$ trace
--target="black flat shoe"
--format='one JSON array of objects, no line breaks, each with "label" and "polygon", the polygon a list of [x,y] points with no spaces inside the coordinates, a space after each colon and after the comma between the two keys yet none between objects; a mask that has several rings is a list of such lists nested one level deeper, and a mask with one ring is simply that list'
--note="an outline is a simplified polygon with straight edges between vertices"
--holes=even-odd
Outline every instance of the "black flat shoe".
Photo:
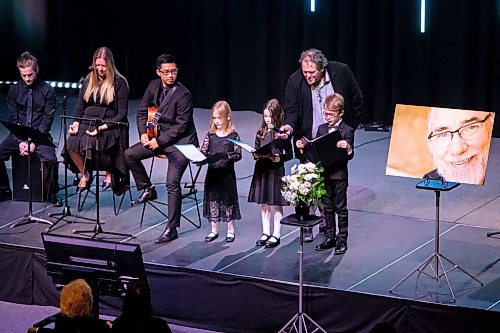
[{"label": "black flat shoe", "polygon": [[206,237],[205,235],[205,242],[211,242],[216,239],[218,238],[218,233],[214,232],[210,232]]},{"label": "black flat shoe", "polygon": [[105,181],[103,182],[101,187],[103,191],[107,190],[107,189],[111,188],[111,182],[107,182]]},{"label": "black flat shoe", "polygon": [[335,248],[336,244],[336,242],[335,238],[332,238],[326,237],[324,241],[316,246],[315,249],[317,251],[322,251],[330,249]]},{"label": "black flat shoe", "polygon": [[147,187],[139,198],[135,200],[136,205],[137,204],[144,203],[151,200],[155,200],[158,198],[156,190],[154,186],[149,186],[151,187]]},{"label": "black flat shoe", "polygon": [[279,245],[280,243],[280,238],[274,237],[276,236],[271,236],[265,244],[265,247],[268,248],[273,248]]},{"label": "black flat shoe", "polygon": [[256,240],[256,246],[265,246],[267,241],[268,241],[271,236],[263,233],[261,237],[257,242]]},{"label": "black flat shoe", "polygon": [[235,235],[233,231],[233,233],[229,232],[227,232],[226,238],[226,242],[234,242],[235,239]]},{"label": "black flat shoe", "polygon": [[168,228],[162,235],[155,240],[155,243],[163,243],[173,241],[173,240],[178,238],[178,234],[176,229],[174,228]]}]

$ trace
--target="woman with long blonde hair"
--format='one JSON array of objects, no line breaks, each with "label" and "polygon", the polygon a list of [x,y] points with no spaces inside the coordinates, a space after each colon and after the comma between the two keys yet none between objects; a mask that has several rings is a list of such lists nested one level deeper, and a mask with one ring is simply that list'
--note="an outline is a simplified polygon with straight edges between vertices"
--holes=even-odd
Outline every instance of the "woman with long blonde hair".
[{"label": "woman with long blonde hair", "polygon": [[[108,47],[100,47],[94,53],[92,63],[92,69],[82,85],[75,109],[74,116],[82,119],[77,119],[69,126],[67,145],[68,155],[82,176],[78,185],[78,190],[82,191],[91,187],[92,171],[96,169],[97,162],[100,170],[106,170],[105,178],[102,184],[103,191],[112,186],[115,193],[121,194],[128,188],[129,182],[128,170],[124,161],[123,152],[128,146],[128,122],[127,118],[128,108],[128,96],[129,92],[128,83],[124,76],[120,74],[116,68],[113,55]],[[96,160],[96,151],[99,151],[99,161]]]}]

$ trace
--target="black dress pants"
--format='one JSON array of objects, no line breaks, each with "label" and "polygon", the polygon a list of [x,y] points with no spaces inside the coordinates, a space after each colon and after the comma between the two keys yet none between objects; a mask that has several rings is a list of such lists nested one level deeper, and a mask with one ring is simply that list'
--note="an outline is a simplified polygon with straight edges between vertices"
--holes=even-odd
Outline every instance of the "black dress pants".
[{"label": "black dress pants", "polygon": [[[348,233],[348,220],[347,197],[347,191],[348,183],[347,179],[340,179],[338,180],[325,178],[325,187],[326,193],[323,197],[322,200],[324,206],[323,211],[326,225],[325,236],[333,239],[337,236],[337,242],[342,241],[347,241]],[[335,215],[337,215],[338,227],[338,233],[336,236],[336,230]]]},{"label": "black dress pants", "polygon": [[[167,228],[173,228],[180,227],[180,223],[182,202],[182,194],[180,182],[185,171],[190,161],[179,151],[175,151],[167,154],[168,162],[166,181],[168,210],[168,221]],[[134,178],[138,190],[143,190],[152,185],[151,181],[143,164],[142,160],[158,155],[165,154],[162,150],[154,151],[144,146],[139,142],[124,151],[125,160]]]}]

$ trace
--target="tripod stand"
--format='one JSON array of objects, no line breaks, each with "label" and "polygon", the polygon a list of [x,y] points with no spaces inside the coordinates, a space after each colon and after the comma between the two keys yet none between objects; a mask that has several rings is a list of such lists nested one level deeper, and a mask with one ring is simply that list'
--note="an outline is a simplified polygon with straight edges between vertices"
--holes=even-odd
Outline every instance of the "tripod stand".
[{"label": "tripod stand", "polygon": [[[441,191],[449,191],[459,186],[461,183],[447,182],[440,180],[433,180],[425,179],[416,184],[417,189],[433,190],[436,196],[435,203],[436,207],[435,218],[434,251],[425,261],[420,264],[389,290],[390,293],[413,274],[418,272],[418,276],[422,274],[437,281],[441,278],[444,277],[453,300],[452,302],[455,303],[456,299],[451,286],[447,273],[455,269],[458,269],[465,274],[483,286],[483,283],[452,261],[440,253],[440,233],[439,229],[440,215],[440,195]],[[443,260],[453,267],[446,270],[444,265]],[[430,274],[425,271],[427,267],[430,267],[432,274]]]},{"label": "tripod stand", "polygon": [[52,225],[52,222],[44,219],[33,216],[31,170],[31,144],[35,143],[40,145],[44,145],[55,148],[56,147],[49,138],[48,136],[42,133],[37,129],[26,126],[5,121],[2,120],[1,122],[14,136],[20,140],[26,141],[28,145],[27,161],[28,165],[28,212],[23,219],[12,224],[10,227],[11,228],[33,222],[37,223],[38,222]]},{"label": "tripod stand", "polygon": [[[80,219],[89,221],[93,221],[93,219],[82,216],[74,215],[72,213],[68,201],[68,184],[67,180],[68,174],[68,164],[65,158],[63,163],[65,164],[64,171],[64,205],[62,213],[50,213],[49,216],[52,217],[58,217],[56,221],[50,226],[46,230],[46,232],[50,232],[53,229],[62,221],[67,217],[72,217]],[[67,95],[63,97],[63,99],[58,106],[62,106],[63,113],[61,117],[63,120],[63,136],[64,148],[66,157],[68,156],[67,145],[67,140],[66,136],[64,132],[67,127],[67,101],[68,97],[72,95],[77,88],[75,88]],[[80,82],[82,82],[84,78],[80,78]]]},{"label": "tripod stand", "polygon": [[294,214],[292,214],[282,219],[281,224],[301,227],[300,228],[300,245],[298,253],[299,253],[299,302],[298,313],[293,316],[279,332],[279,333],[286,332],[294,332],[298,333],[309,332],[307,327],[308,321],[314,328],[310,333],[319,332],[327,333],[324,329],[308,315],[303,310],[303,260],[304,228],[311,228],[323,221],[323,217],[309,216],[302,221]]},{"label": "tripod stand", "polygon": [[[107,232],[103,231],[101,224],[100,217],[100,210],[99,169],[100,156],[99,145],[99,132],[97,132],[96,137],[96,147],[95,151],[96,169],[95,184],[96,190],[95,194],[96,198],[96,219],[94,220],[96,223],[93,229],[85,230],[74,230],[73,232],[74,234],[87,235],[94,238],[100,234],[119,236],[126,238],[132,238],[133,236],[129,234],[114,232]],[[128,126],[128,124],[121,122],[107,121],[99,119],[64,116],[67,118],[75,120],[84,121],[91,123],[96,130],[100,124],[113,124],[117,125]]]}]

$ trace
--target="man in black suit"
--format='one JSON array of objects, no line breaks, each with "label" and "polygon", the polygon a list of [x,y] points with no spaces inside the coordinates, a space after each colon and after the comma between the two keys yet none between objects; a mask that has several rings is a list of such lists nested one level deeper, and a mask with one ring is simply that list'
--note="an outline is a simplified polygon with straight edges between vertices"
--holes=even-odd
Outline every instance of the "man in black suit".
[{"label": "man in black suit", "polygon": [[[330,133],[334,131],[339,131],[341,139],[336,143],[336,148],[347,151],[346,157],[331,163],[322,163],[327,166],[323,172],[326,193],[322,199],[323,207],[323,213],[326,224],[324,241],[316,246],[316,250],[320,251],[335,248],[335,254],[344,254],[347,250],[348,224],[347,194],[348,182],[348,161],[354,157],[354,129],[349,126],[343,121],[342,116],[344,112],[344,101],[343,96],[337,93],[327,96],[324,104],[323,113],[327,123],[323,124],[318,127],[317,136],[322,136]],[[296,143],[297,148],[302,149],[307,143],[307,141],[298,139]],[[338,223],[338,235],[336,232],[336,214]],[[305,154],[307,157],[307,150]]]},{"label": "man in black suit", "polygon": [[[344,97],[345,105],[343,118],[346,123],[355,130],[358,126],[362,117],[362,94],[354,76],[348,65],[333,61],[328,61],[322,51],[312,48],[302,52],[299,61],[301,68],[290,75],[286,86],[284,107],[285,115],[284,125],[279,129],[284,133],[280,137],[286,139],[295,132],[294,137],[295,141],[303,136],[313,140],[317,135],[318,127],[326,122],[322,112],[323,107],[326,97],[334,93],[339,93]],[[313,240],[312,230],[306,230],[304,241],[309,242]],[[295,154],[302,162],[304,158],[300,152],[295,149]]]},{"label": "man in black suit", "polygon": [[[144,190],[142,194],[135,202],[140,203],[157,199],[157,194],[144,166],[142,160],[158,155],[167,155],[168,163],[166,182],[168,197],[168,223],[164,232],[155,242],[159,243],[172,241],[178,237],[176,228],[180,226],[182,195],[180,183],[182,176],[190,161],[179,151],[175,148],[173,144],[193,144],[198,146],[198,140],[193,117],[193,105],[192,96],[188,89],[177,81],[178,69],[175,59],[172,55],[161,54],[157,59],[157,66],[156,73],[160,78],[151,81],[142,99],[137,115],[137,125],[140,138],[140,142],[132,146],[125,151],[125,158],[128,166],[135,180],[138,190]],[[148,123],[148,107],[154,107],[158,109],[154,118]],[[157,136],[150,138],[147,133],[147,128],[157,126]]]}]

